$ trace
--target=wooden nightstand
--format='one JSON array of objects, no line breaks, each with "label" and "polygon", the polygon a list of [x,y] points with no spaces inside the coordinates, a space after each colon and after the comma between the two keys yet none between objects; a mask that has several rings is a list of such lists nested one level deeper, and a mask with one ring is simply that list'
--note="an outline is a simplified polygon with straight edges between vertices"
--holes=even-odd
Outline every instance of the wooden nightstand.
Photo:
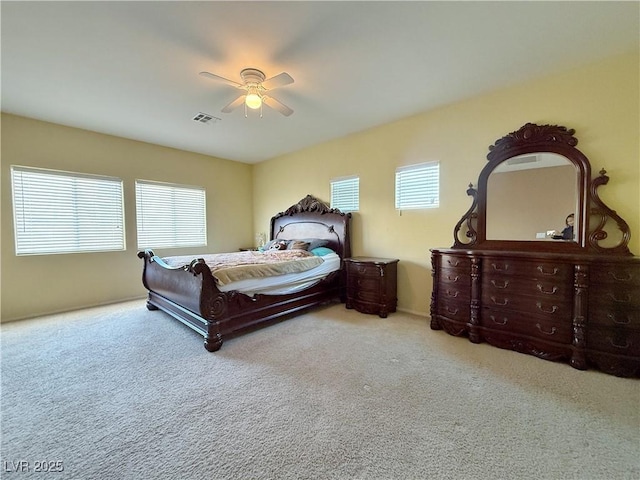
[{"label": "wooden nightstand", "polygon": [[376,314],[385,319],[389,313],[396,311],[397,299],[397,269],[398,259],[367,257],[353,257],[345,259],[347,278],[347,293],[346,308],[354,308],[361,313]]}]

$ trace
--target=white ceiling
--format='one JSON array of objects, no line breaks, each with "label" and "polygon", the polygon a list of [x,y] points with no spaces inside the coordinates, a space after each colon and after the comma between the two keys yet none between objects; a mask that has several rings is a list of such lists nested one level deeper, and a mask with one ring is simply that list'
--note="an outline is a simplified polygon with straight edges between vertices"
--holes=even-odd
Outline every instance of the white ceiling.
[{"label": "white ceiling", "polygon": [[[247,163],[255,163],[311,145],[383,124],[472,96],[639,48],[640,2],[626,2],[481,2],[392,1],[388,2],[216,2],[13,2],[1,1],[1,73],[2,111]],[[289,118],[267,108],[262,119],[254,114],[246,118],[242,107],[227,115],[219,110],[239,94],[233,87],[198,76],[204,70],[240,82],[239,72],[246,67],[259,68],[268,78],[286,70],[296,82],[273,92],[273,96],[295,110]],[[198,124],[191,119],[201,111],[222,119],[214,125]]]}]

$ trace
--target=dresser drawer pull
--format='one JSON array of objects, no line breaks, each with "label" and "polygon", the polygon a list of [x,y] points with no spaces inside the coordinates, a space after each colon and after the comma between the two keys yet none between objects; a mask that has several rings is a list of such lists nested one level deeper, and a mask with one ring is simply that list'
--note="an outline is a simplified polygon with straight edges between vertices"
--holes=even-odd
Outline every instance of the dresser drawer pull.
[{"label": "dresser drawer pull", "polygon": [[618,299],[614,293],[608,293],[608,296],[612,298],[615,302],[622,303],[629,303],[631,300],[631,294],[627,294],[625,299]]},{"label": "dresser drawer pull", "polygon": [[628,340],[627,341],[626,340],[624,345],[622,345],[615,343],[615,341],[609,337],[607,337],[607,339],[610,343],[613,346],[620,349],[628,349],[630,346],[630,344]]},{"label": "dresser drawer pull", "polygon": [[626,325],[630,324],[631,320],[631,317],[629,316],[628,315],[626,319],[617,319],[615,315],[611,314],[607,314],[607,316],[613,323],[621,325]]},{"label": "dresser drawer pull", "polygon": [[503,289],[507,287],[509,283],[509,280],[505,280],[500,284],[495,280],[491,280],[491,284],[495,287],[501,289]]},{"label": "dresser drawer pull", "polygon": [[458,291],[453,292],[449,290],[446,290],[446,293],[448,297],[454,298],[458,297],[458,296],[460,292]]},{"label": "dresser drawer pull", "polygon": [[541,333],[548,335],[554,335],[556,332],[556,327],[554,326],[552,326],[550,331],[545,331],[539,323],[537,323],[536,326]]},{"label": "dresser drawer pull", "polygon": [[537,270],[543,275],[552,276],[557,274],[558,272],[558,268],[554,267],[552,271],[545,271],[544,266],[541,265],[537,267]]},{"label": "dresser drawer pull", "polygon": [[616,274],[616,272],[611,272],[610,270],[609,274],[613,279],[617,281],[626,282],[632,280],[633,277],[631,273],[627,273],[627,274],[626,278],[619,278]]},{"label": "dresser drawer pull", "polygon": [[457,267],[460,263],[460,261],[458,260],[455,261],[455,264],[453,261],[449,260],[447,260],[447,263],[452,266]]},{"label": "dresser drawer pull", "polygon": [[537,284],[537,288],[540,292],[544,294],[551,295],[555,294],[557,292],[558,288],[555,286],[552,287],[551,290],[545,290],[543,285],[541,284]]},{"label": "dresser drawer pull", "polygon": [[453,315],[456,315],[458,313],[459,309],[457,308],[456,307],[453,311],[450,307],[447,306],[446,308],[447,312]]},{"label": "dresser drawer pull", "polygon": [[554,305],[549,309],[544,308],[541,302],[537,302],[536,304],[539,310],[546,313],[554,313],[557,311],[558,307]]},{"label": "dresser drawer pull", "polygon": [[491,315],[490,316],[491,320],[496,324],[501,325],[506,325],[508,320],[507,321],[507,317],[503,317],[502,321],[499,321],[495,316]]},{"label": "dresser drawer pull", "polygon": [[492,268],[496,271],[507,271],[509,267],[509,265],[507,264],[503,265],[505,266],[497,265],[494,263],[491,264]]},{"label": "dresser drawer pull", "polygon": [[447,279],[453,283],[457,282],[459,280],[459,276],[457,275],[454,277],[453,278],[450,274],[449,276],[448,274]]},{"label": "dresser drawer pull", "polygon": [[508,304],[509,301],[508,298],[505,298],[502,302],[498,302],[496,299],[496,297],[492,296],[491,299],[494,303],[494,304],[503,306]]}]

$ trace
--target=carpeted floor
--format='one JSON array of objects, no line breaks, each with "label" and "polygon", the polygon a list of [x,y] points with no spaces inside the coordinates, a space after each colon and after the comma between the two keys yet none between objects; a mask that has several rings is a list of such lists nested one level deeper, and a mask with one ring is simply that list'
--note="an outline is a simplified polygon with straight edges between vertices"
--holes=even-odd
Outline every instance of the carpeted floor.
[{"label": "carpeted floor", "polygon": [[[426,319],[398,312],[384,319],[331,305],[226,342],[218,353],[207,353],[198,334],[161,312],[147,312],[143,300],[2,325],[1,422],[2,435],[0,475],[4,478],[89,479],[548,479],[640,479],[640,381],[609,376],[595,371],[577,371],[571,367],[457,338],[429,329]],[[48,465],[63,472],[34,472],[41,462],[53,462]]]}]

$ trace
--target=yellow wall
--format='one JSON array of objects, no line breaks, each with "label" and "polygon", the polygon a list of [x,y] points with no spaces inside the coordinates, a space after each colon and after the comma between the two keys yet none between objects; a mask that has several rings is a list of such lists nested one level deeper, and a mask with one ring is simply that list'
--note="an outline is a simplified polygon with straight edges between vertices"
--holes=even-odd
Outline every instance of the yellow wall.
[{"label": "yellow wall", "polygon": [[[430,248],[451,246],[453,227],[471,203],[465,192],[468,184],[476,181],[489,147],[496,139],[528,122],[557,124],[576,129],[579,147],[591,161],[594,173],[604,166],[611,178],[610,184],[600,189],[603,200],[629,223],[632,232],[631,251],[640,255],[640,111],[639,52],[635,52],[586,67],[462,101],[386,125],[286,155],[253,166],[5,114],[2,115],[1,174],[1,273],[2,321],[144,296],[140,260],[136,257],[134,180],[138,178],[204,186],[207,190],[208,235],[210,252],[232,251],[253,243],[254,234],[268,231],[270,216],[292,205],[309,193],[329,201],[330,179],[355,174],[360,176],[360,211],[353,216],[353,255],[373,255],[399,258],[399,309],[427,315],[431,291]],[[126,252],[15,257],[9,167],[13,164],[117,176],[123,179],[125,188],[127,247]],[[440,209],[398,212],[394,209],[394,177],[396,167],[433,160],[440,161],[441,188]],[[170,249],[158,254],[192,254],[203,249]]]},{"label": "yellow wall", "polygon": [[[137,256],[134,179],[143,179],[204,186],[207,192],[208,252],[232,251],[253,243],[252,220],[241,222],[236,220],[253,218],[251,165],[205,156],[6,114],[2,114],[1,174],[2,216],[1,271],[2,321],[90,306],[144,296],[145,292],[141,282],[142,262]],[[124,179],[126,251],[116,252],[26,256],[16,257],[14,247],[10,168],[12,164],[114,176]],[[170,255],[200,253],[203,249],[159,249],[155,253]]]},{"label": "yellow wall", "polygon": [[[579,148],[591,161],[594,173],[604,166],[612,180],[600,192],[601,198],[629,223],[632,232],[631,251],[640,255],[640,146],[639,51],[588,66],[448,105],[419,115],[263,162],[254,167],[254,229],[258,232],[267,230],[269,216],[309,193],[329,201],[331,178],[356,174],[360,176],[360,211],[353,216],[353,254],[399,258],[398,287],[399,309],[428,315],[432,284],[429,248],[452,246],[452,229],[471,203],[465,192],[468,184],[477,180],[479,172],[485,164],[488,146],[504,135],[517,129],[527,122],[562,125],[575,129]],[[441,189],[440,208],[434,210],[404,211],[400,216],[394,208],[394,176],[396,167],[433,160],[440,161]]]}]

